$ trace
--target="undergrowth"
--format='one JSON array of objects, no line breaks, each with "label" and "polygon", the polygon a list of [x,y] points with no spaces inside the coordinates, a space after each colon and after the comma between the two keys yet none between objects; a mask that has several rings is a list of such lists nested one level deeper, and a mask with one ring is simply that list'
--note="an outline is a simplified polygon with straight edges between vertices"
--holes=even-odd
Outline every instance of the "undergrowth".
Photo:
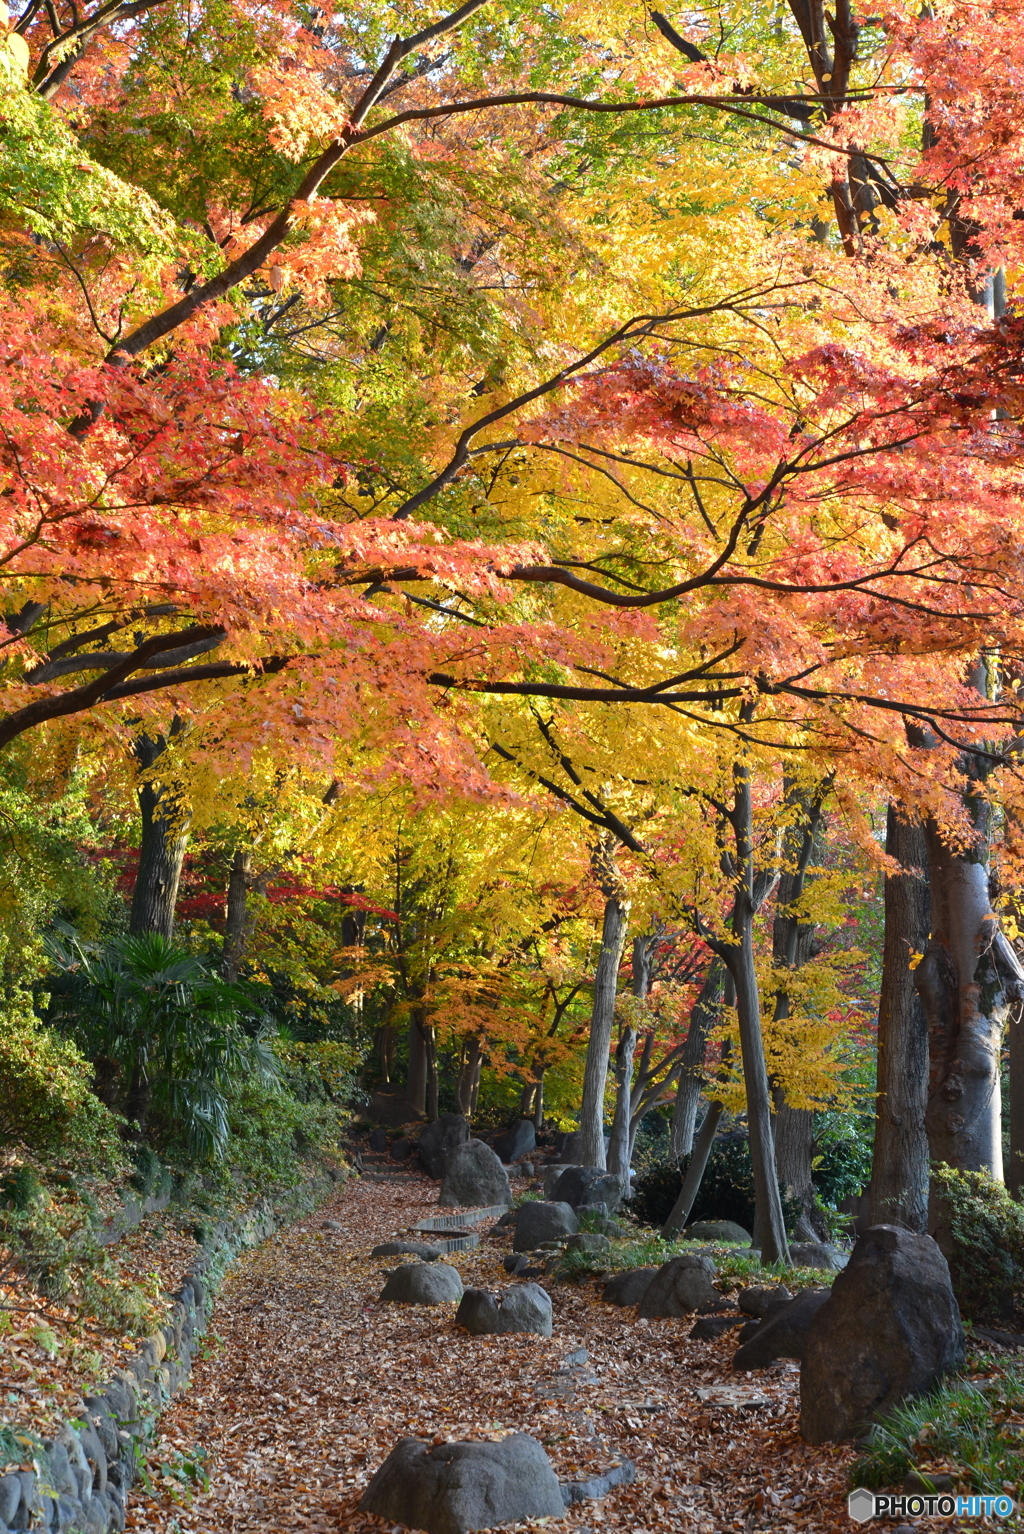
[{"label": "undergrowth", "polygon": [[900,1484],[911,1471],[927,1479],[931,1475],[952,1475],[958,1484],[980,1493],[1017,1492],[1024,1479],[1024,1364],[999,1365],[988,1359],[984,1361],[994,1372],[983,1378],[952,1378],[930,1395],[899,1405],[871,1429],[864,1451],[851,1468],[849,1485],[879,1488]]}]

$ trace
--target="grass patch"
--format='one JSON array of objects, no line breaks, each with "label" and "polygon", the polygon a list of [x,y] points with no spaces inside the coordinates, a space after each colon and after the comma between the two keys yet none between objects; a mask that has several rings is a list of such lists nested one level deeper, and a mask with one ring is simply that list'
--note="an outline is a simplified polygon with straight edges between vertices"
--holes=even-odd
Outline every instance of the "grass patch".
[{"label": "grass patch", "polygon": [[758,1257],[750,1256],[747,1248],[737,1244],[697,1242],[690,1240],[665,1241],[653,1232],[645,1238],[612,1241],[610,1250],[597,1254],[567,1251],[559,1265],[558,1276],[569,1281],[582,1281],[595,1272],[616,1272],[643,1267],[656,1267],[679,1255],[703,1253],[712,1257],[716,1267],[716,1283],[730,1291],[755,1284],[784,1284],[791,1289],[830,1285],[836,1274],[830,1271],[777,1264],[762,1264]]},{"label": "grass patch", "polygon": [[982,1377],[953,1377],[931,1395],[898,1406],[870,1430],[864,1452],[850,1470],[850,1485],[879,1488],[900,1484],[908,1474],[953,1476],[959,1485],[979,1493],[1016,1493],[1024,1479],[1024,1364],[1000,1364],[985,1355],[976,1362],[987,1371]]}]

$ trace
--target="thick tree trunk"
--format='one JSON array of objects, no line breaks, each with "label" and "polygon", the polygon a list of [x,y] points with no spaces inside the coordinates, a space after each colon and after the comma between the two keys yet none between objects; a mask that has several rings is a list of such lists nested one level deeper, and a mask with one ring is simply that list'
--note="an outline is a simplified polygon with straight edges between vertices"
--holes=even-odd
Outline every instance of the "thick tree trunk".
[{"label": "thick tree trunk", "polygon": [[928,1024],[930,1060],[926,1122],[930,1158],[961,1170],[984,1170],[1002,1179],[999,1054],[1009,1004],[994,953],[998,923],[990,908],[988,866],[988,808],[979,794],[972,803],[977,834],[976,846],[967,855],[950,851],[933,821],[925,825],[931,893],[931,938],[913,975]]},{"label": "thick tree trunk", "polygon": [[249,853],[236,848],[229,876],[222,961],[222,972],[225,979],[231,982],[237,982],[240,964],[245,951],[250,932],[250,925],[248,913],[248,895],[251,870],[251,859]]},{"label": "thick tree trunk", "polygon": [[606,897],[600,953],[595,974],[590,1032],[585,1064],[578,1147],[578,1155],[582,1164],[604,1167],[606,1163],[604,1140],[604,1105],[618,976],[628,924],[630,904],[613,894]]},{"label": "thick tree trunk", "polygon": [[[129,929],[132,934],[157,933],[169,940],[173,937],[176,901],[188,838],[190,817],[185,811],[179,795],[169,786],[146,781],[139,785],[137,794],[141,817],[141,837],[139,863],[130,912]],[[142,735],[135,743],[135,754],[142,771],[150,770],[166,749],[167,743],[162,737],[155,740]]]},{"label": "thick tree trunk", "polygon": [[690,1024],[684,1047],[681,1073],[670,1126],[670,1156],[679,1161],[691,1153],[698,1107],[704,1082],[704,1061],[709,1033],[718,1022],[726,976],[726,970],[720,959],[716,957],[711,961],[703,984],[691,1012]]},{"label": "thick tree trunk", "polygon": [[1010,1124],[1009,1157],[1006,1169],[1006,1181],[1012,1195],[1019,1200],[1024,1196],[1024,1009],[1018,1004],[1014,1009],[1008,1029],[1009,1059],[1009,1112]]},{"label": "thick tree trunk", "polygon": [[413,1107],[419,1112],[425,1114],[427,1110],[427,1085],[428,1077],[427,1044],[425,1032],[415,1012],[410,1019],[408,1031],[408,1069],[406,1094]]},{"label": "thick tree trunk", "polygon": [[544,1121],[544,1070],[541,1070],[536,1083],[533,1113],[534,1126],[537,1131],[542,1130]]},{"label": "thick tree trunk", "polygon": [[436,1031],[431,1025],[424,1029],[427,1080],[426,1085],[426,1111],[429,1119],[434,1122],[439,1116],[439,1086],[436,1041]]},{"label": "thick tree trunk", "polygon": [[930,930],[930,898],[926,875],[928,853],[924,829],[902,819],[891,804],[887,816],[886,850],[906,872],[884,878],[884,941],[878,1031],[876,1122],[870,1191],[871,1223],[889,1223],[920,1233],[927,1231],[928,1215],[929,1150],[925,1119],[928,1097],[929,1063],[928,1025],[911,966],[914,956],[925,952]]},{"label": "thick tree trunk", "polygon": [[627,1027],[624,1031],[617,1050],[615,1070],[616,1095],[614,1115],[607,1157],[608,1171],[620,1178],[626,1196],[629,1192],[629,1175],[631,1140],[631,1096],[634,1056],[638,1035],[632,1027]]},{"label": "thick tree trunk", "polygon": [[777,1108],[775,1124],[775,1163],[779,1182],[789,1195],[799,1201],[802,1212],[796,1223],[795,1234],[799,1240],[819,1241],[827,1236],[827,1228],[815,1208],[815,1193],[812,1177],[814,1134],[814,1115],[812,1110],[794,1108],[784,1101]]}]

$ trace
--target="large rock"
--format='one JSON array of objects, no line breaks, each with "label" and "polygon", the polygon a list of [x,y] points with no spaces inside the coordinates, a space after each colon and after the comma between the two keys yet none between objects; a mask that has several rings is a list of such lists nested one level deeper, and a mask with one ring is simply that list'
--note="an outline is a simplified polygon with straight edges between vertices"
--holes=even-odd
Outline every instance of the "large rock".
[{"label": "large rock", "polygon": [[520,1333],[531,1333],[545,1337],[552,1336],[552,1306],[550,1298],[544,1289],[534,1282],[506,1289],[503,1294],[496,1296],[487,1291],[473,1288],[465,1291],[455,1318],[456,1323],[464,1326],[473,1335]]},{"label": "large rock", "polygon": [[611,1213],[619,1206],[623,1193],[621,1180],[602,1168],[582,1166],[568,1166],[554,1184],[548,1197],[553,1200],[567,1203],[576,1210],[601,1205],[605,1206],[605,1211]]},{"label": "large rock", "polygon": [[801,1433],[813,1445],[857,1436],[872,1422],[903,1400],[932,1391],[946,1373],[962,1366],[966,1357],[964,1333],[945,1258],[931,1237],[881,1224],[870,1228],[859,1237],[845,1269],[836,1276],[829,1299],[816,1314],[806,1336],[801,1373]]},{"label": "large rock", "polygon": [[576,1234],[580,1228],[578,1218],[569,1204],[560,1202],[549,1202],[536,1200],[523,1203],[518,1210],[512,1249],[517,1252],[533,1251],[546,1242],[566,1239]]},{"label": "large rock", "polygon": [[711,1258],[703,1254],[681,1255],[670,1260],[659,1268],[640,1301],[638,1314],[640,1318],[677,1317],[689,1314],[722,1298],[720,1293],[714,1289],[712,1281],[716,1270]]},{"label": "large rock", "polygon": [[751,1245],[751,1236],[745,1229],[735,1222],[726,1220],[722,1221],[705,1221],[695,1222],[684,1231],[684,1239],[702,1242],[712,1242]]},{"label": "large rock", "polygon": [[441,1206],[478,1207],[502,1205],[511,1207],[513,1201],[508,1176],[498,1157],[490,1147],[478,1139],[471,1139],[449,1151],[445,1164],[443,1179],[438,1201]]},{"label": "large rock", "polygon": [[422,1305],[429,1305],[460,1300],[463,1294],[463,1284],[458,1270],[447,1264],[437,1262],[404,1264],[390,1274],[380,1296],[382,1302]]},{"label": "large rock", "polygon": [[557,1162],[546,1165],[541,1172],[545,1198],[551,1198],[554,1187],[561,1175],[568,1167],[568,1163]]},{"label": "large rock", "polygon": [[802,1290],[791,1300],[772,1305],[758,1325],[753,1335],[740,1346],[733,1358],[732,1367],[736,1370],[747,1370],[766,1367],[779,1358],[802,1359],[809,1326],[830,1295],[828,1287]]},{"label": "large rock", "polygon": [[536,1145],[536,1131],[533,1121],[526,1119],[522,1119],[493,1141],[494,1149],[504,1163],[512,1163],[533,1150]]},{"label": "large rock", "polygon": [[444,1114],[424,1128],[417,1143],[417,1155],[428,1175],[439,1180],[443,1175],[447,1158],[452,1149],[470,1140],[470,1129],[467,1121],[461,1114]]},{"label": "large rock", "polygon": [[604,1302],[624,1307],[630,1307],[640,1304],[651,1282],[659,1270],[652,1267],[644,1267],[621,1271],[605,1284],[602,1293]]},{"label": "large rock", "polygon": [[564,1517],[564,1503],[560,1486],[541,1444],[529,1435],[516,1433],[496,1443],[462,1442],[433,1446],[415,1438],[402,1438],[369,1483],[360,1502],[360,1510],[429,1534],[459,1534],[532,1519]]}]

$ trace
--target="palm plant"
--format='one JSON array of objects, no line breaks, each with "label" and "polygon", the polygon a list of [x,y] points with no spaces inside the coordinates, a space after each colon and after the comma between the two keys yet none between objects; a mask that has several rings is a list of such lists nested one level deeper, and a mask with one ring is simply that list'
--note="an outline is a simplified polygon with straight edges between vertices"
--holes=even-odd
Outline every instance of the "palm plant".
[{"label": "palm plant", "polygon": [[[267,1043],[268,1021],[253,1014],[252,999],[242,987],[222,979],[181,946],[155,932],[119,938],[102,947],[82,940],[71,928],[63,925],[48,943],[50,955],[65,978],[54,1020],[70,1032],[97,1067],[97,1090],[136,1125],[141,1139],[154,1116],[195,1159],[211,1159],[222,1155],[229,1135],[227,1091],[232,1081],[255,1079],[267,1087],[277,1083],[276,1063]],[[241,1025],[247,1017],[251,1032]]]}]

